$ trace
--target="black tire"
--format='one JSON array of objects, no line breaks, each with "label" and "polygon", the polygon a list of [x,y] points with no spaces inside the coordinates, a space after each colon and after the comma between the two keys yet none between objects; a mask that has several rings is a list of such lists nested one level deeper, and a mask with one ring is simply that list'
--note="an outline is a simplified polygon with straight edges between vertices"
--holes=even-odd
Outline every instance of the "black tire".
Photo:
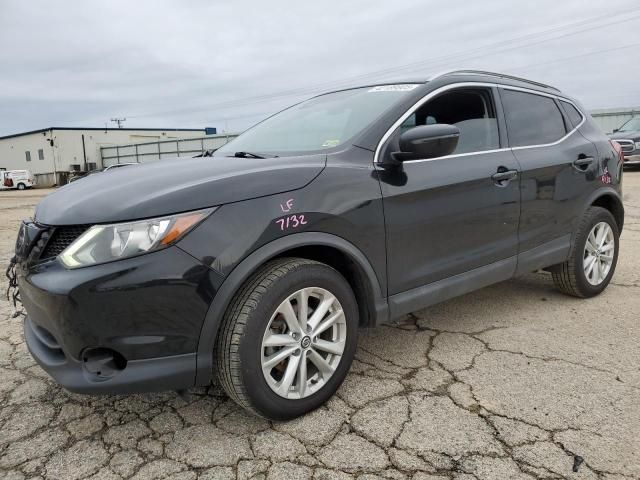
[{"label": "black tire", "polygon": [[[358,307],[352,289],[342,275],[327,265],[311,260],[295,258],[281,258],[267,263],[249,278],[236,294],[226,311],[216,343],[215,360],[219,382],[226,392],[235,402],[255,414],[274,420],[286,420],[298,417],[321,406],[332,396],[342,383],[349,369],[356,351],[358,328]],[[343,354],[334,372],[326,381],[323,387],[307,397],[299,399],[284,398],[273,391],[267,382],[261,368],[262,340],[273,314],[281,303],[295,291],[308,287],[318,287],[330,291],[340,303],[346,320],[346,338]]]},{"label": "black tire", "polygon": [[17,188],[19,190],[25,190],[26,188],[25,184],[21,183],[18,183]]},{"label": "black tire", "polygon": [[[608,210],[600,207],[590,207],[585,213],[578,226],[569,258],[566,262],[551,268],[552,276],[555,286],[562,292],[569,295],[582,298],[588,298],[600,294],[609,284],[614,274],[617,262],[619,250],[619,229],[614,217]],[[593,227],[601,222],[606,222],[611,228],[613,232],[615,247],[611,269],[603,281],[597,285],[592,285],[587,279],[583,266],[584,254],[587,238]]]}]

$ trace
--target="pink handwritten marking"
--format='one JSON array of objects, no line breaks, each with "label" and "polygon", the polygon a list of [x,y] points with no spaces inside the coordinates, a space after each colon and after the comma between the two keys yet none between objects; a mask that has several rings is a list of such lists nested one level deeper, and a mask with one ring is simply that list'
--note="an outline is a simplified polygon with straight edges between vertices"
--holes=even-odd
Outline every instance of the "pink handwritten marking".
[{"label": "pink handwritten marking", "polygon": [[281,231],[283,231],[291,229],[295,229],[299,227],[308,223],[306,219],[304,214],[294,215],[289,216],[277,219],[275,221],[279,226]]},{"label": "pink handwritten marking", "polygon": [[280,204],[280,207],[283,213],[286,213],[290,212],[293,207],[294,199],[288,199],[284,204]]}]

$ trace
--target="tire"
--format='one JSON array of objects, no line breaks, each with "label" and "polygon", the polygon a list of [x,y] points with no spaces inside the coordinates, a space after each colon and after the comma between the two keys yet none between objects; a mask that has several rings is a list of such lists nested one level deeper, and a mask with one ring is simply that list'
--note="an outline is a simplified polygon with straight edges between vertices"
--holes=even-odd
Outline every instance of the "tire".
[{"label": "tire", "polygon": [[[282,258],[267,263],[249,278],[236,294],[226,311],[216,343],[215,360],[219,382],[230,397],[241,406],[257,415],[274,420],[286,420],[298,417],[317,408],[326,402],[340,386],[349,370],[356,350],[358,329],[358,306],[352,290],[346,280],[332,267],[312,260],[293,258]],[[299,323],[303,315],[308,322],[308,329],[315,325],[313,332],[304,332]],[[300,312],[299,306],[307,303],[309,315],[305,316]],[[283,359],[272,366],[278,355]],[[324,313],[319,312],[326,306],[330,309]],[[299,300],[306,297],[300,295],[309,295],[306,302]],[[286,318],[282,312],[292,313]],[[328,353],[329,346],[335,353]],[[320,330],[330,324],[325,331]]]},{"label": "tire", "polygon": [[21,183],[18,183],[17,188],[19,190],[25,190],[26,188],[25,184]]},{"label": "tire", "polygon": [[[590,207],[585,213],[578,226],[569,258],[566,262],[551,268],[552,276],[555,286],[562,292],[569,295],[582,298],[588,298],[598,295],[606,288],[614,274],[617,262],[619,250],[619,230],[613,215],[606,209],[599,207]],[[599,275],[592,270],[589,278],[585,271],[593,257],[587,251],[587,240],[596,227],[603,224],[607,225],[611,232],[611,239],[604,248],[608,248],[608,245],[613,245],[613,252],[610,266],[604,275]],[[597,258],[605,258],[610,250],[598,254]],[[597,271],[597,263],[593,266]],[[605,227],[602,231],[607,231]]]}]

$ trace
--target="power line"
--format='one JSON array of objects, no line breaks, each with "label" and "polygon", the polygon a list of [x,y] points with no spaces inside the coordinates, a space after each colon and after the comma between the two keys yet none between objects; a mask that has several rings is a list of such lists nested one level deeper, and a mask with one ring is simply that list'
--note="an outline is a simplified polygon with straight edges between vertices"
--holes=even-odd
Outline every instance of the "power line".
[{"label": "power line", "polygon": [[[335,81],[321,83],[305,87],[238,99],[230,100],[211,104],[205,107],[177,109],[146,114],[130,115],[129,118],[136,118],[185,113],[214,109],[226,108],[264,103],[268,101],[290,96],[312,94],[325,89],[336,88],[364,78],[374,79],[407,70],[412,70],[435,67],[459,62],[469,57],[481,58],[506,51],[528,47],[578,34],[586,31],[631,21],[640,17],[640,8],[609,16],[606,22],[598,25],[589,25],[595,22],[601,21],[602,17],[594,17],[566,24],[556,26],[542,31],[503,40],[472,49],[397,66],[371,72]],[[559,31],[560,34],[546,38],[539,38]],[[565,31],[571,27],[583,27],[573,31]],[[487,48],[492,50],[483,54],[477,55]],[[611,19],[623,15],[625,17],[617,20]],[[522,42],[527,39],[536,41],[530,42]],[[521,43],[517,45],[513,43]]]},{"label": "power line", "polygon": [[118,127],[118,128],[122,128],[122,124],[128,119],[125,118],[111,118],[110,121],[116,123]]},{"label": "power line", "polygon": [[[610,48],[593,51],[561,58],[546,62],[542,62],[524,65],[514,68],[509,69],[504,73],[509,73],[516,72],[533,68],[557,63],[566,62],[577,59],[614,51],[618,51],[640,47],[640,42],[631,44],[623,45]],[[260,112],[246,115],[230,117],[220,117],[225,120],[234,120],[255,117],[261,116]]]},{"label": "power line", "polygon": [[554,64],[577,59],[577,58],[581,58],[614,51],[623,50],[636,47],[640,47],[640,42],[636,43],[619,46],[614,47],[585,53],[557,59],[550,61],[519,66],[519,67],[509,69],[510,72],[515,72],[525,70],[532,68]]},{"label": "power line", "polygon": [[[504,47],[479,55],[474,56],[474,59],[495,55],[497,53],[502,53],[507,51],[520,49],[548,42],[548,41],[561,39],[591,30],[595,28],[600,28],[634,20],[640,17],[640,13],[615,21],[609,22],[593,27],[593,26],[582,28],[572,32],[567,32],[550,38],[538,40],[534,42],[526,43],[519,45],[507,45],[513,42],[510,41],[501,42],[499,43],[506,44]],[[454,62],[450,61],[440,62],[440,66],[453,64]],[[455,61],[460,61],[460,59],[456,59]]]}]

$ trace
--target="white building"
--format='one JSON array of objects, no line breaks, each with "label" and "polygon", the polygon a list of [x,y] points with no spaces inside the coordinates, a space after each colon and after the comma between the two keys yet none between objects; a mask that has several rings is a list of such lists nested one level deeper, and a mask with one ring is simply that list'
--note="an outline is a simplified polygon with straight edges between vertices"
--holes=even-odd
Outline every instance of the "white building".
[{"label": "white building", "polygon": [[209,133],[215,133],[215,129],[103,128],[80,128],[53,127],[44,129],[0,137],[0,169],[12,170],[17,169],[26,169],[31,171],[36,178],[38,186],[63,185],[70,171],[79,170],[90,170],[103,167],[100,151],[101,147],[166,140],[201,137]]}]

